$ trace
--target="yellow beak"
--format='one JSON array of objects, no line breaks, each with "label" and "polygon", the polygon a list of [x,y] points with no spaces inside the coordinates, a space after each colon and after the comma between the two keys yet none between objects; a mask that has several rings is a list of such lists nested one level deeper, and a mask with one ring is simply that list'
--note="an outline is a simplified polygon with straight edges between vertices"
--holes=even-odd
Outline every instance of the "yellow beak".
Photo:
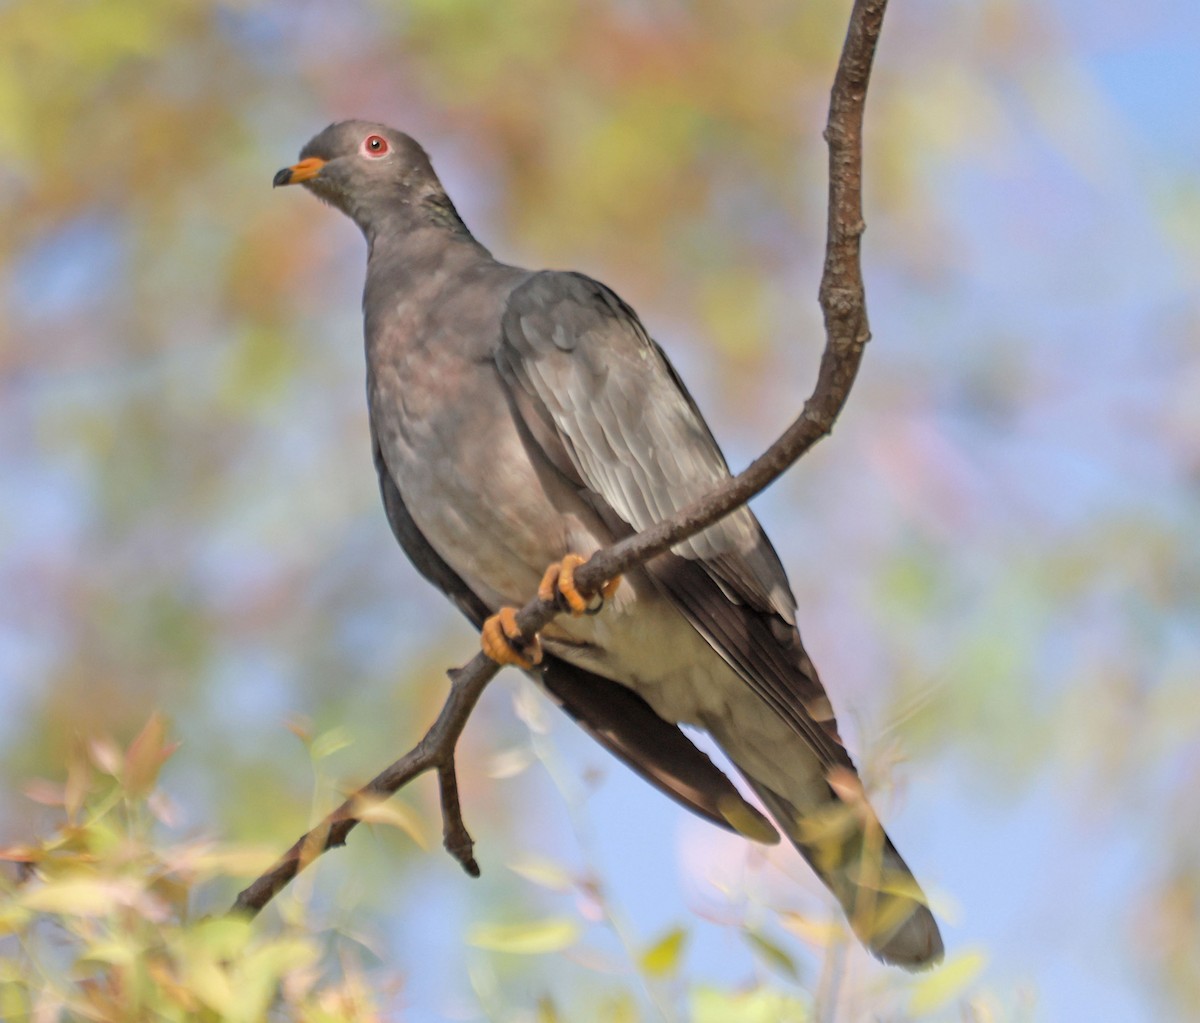
[{"label": "yellow beak", "polygon": [[274,176],[273,187],[301,183],[317,176],[325,164],[325,160],[315,157],[310,157],[291,166],[282,169]]}]

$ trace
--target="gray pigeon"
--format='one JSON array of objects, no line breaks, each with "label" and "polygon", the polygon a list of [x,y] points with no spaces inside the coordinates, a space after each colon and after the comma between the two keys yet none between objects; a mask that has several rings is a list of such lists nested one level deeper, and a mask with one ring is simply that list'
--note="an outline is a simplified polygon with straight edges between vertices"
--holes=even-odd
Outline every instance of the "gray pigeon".
[{"label": "gray pigeon", "polygon": [[[630,307],[604,285],[579,273],[525,270],[496,261],[465,227],[418,142],[383,125],[348,120],[326,128],[302,149],[300,162],[277,173],[274,185],[300,184],[353,219],[367,239],[368,268],[363,300],[370,422],[375,463],[389,523],[408,557],[484,634],[484,648],[496,659],[523,667],[594,738],[652,783],[704,818],[758,841],[778,842],[776,830],[677,726],[698,725],[715,739],[784,832],[840,902],[857,936],[883,961],[912,969],[934,965],[944,954],[939,931],[919,886],[878,822],[836,729],[832,708],[797,631],[793,596],[781,562],[751,510],[744,508],[605,588],[602,609],[585,605],[572,586],[573,567],[599,549],[688,505],[730,474],[719,447],[675,370]],[[530,645],[512,643],[512,610],[538,591],[560,598],[566,610]]]}]

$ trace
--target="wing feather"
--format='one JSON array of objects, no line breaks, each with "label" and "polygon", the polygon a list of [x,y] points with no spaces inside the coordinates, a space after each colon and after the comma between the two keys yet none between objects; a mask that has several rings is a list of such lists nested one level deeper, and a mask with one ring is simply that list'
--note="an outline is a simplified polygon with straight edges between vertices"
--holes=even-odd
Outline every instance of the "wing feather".
[{"label": "wing feather", "polygon": [[[604,747],[669,796],[711,822],[760,841],[778,841],[778,835],[768,821],[744,799],[723,772],[676,726],[661,719],[639,695],[612,681],[547,654],[538,678],[552,699]],[[426,541],[407,508],[386,465],[372,427],[373,456],[387,518],[398,542],[420,573],[446,593],[477,629],[490,612],[485,604]]]},{"label": "wing feather", "polygon": [[[639,531],[700,498],[729,475],[728,466],[699,411],[663,352],[650,338],[631,309],[604,286],[578,273],[542,272],[527,279],[509,296],[496,363],[528,428],[553,465],[566,465],[591,504],[629,528]],[[850,766],[825,694],[794,626],[795,603],[780,561],[750,509],[742,507],[645,568],[706,639],[764,701],[784,719],[826,765]]]}]

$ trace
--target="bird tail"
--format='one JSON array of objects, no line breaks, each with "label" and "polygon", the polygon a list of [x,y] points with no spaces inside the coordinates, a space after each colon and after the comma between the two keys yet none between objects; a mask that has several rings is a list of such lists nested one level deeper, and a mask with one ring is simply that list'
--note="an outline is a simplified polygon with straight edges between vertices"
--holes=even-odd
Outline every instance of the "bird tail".
[{"label": "bird tail", "polygon": [[883,829],[864,794],[857,775],[845,768],[836,770],[829,778],[829,798],[825,805],[800,811],[788,800],[747,775],[748,780],[784,832],[839,901],[855,934],[873,954],[884,962],[910,970],[928,969],[942,960],[944,949],[939,930],[920,886]]}]

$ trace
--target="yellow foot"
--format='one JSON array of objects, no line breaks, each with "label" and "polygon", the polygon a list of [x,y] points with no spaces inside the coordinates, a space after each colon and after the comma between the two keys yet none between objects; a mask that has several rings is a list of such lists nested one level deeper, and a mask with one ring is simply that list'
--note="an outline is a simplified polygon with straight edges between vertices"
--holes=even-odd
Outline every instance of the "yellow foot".
[{"label": "yellow foot", "polygon": [[547,570],[539,586],[538,594],[540,599],[547,602],[557,602],[560,597],[572,615],[577,616],[597,614],[602,608],[605,601],[613,596],[622,581],[620,576],[606,582],[602,586],[598,595],[589,603],[577,589],[574,582],[574,571],[585,562],[584,558],[574,553],[565,555],[561,562],[552,564]]},{"label": "yellow foot", "polygon": [[536,636],[529,640],[524,638],[516,621],[516,608],[503,606],[498,613],[486,619],[481,629],[481,648],[485,654],[500,665],[511,664],[527,670],[531,669],[542,660],[542,652],[539,640]]}]

